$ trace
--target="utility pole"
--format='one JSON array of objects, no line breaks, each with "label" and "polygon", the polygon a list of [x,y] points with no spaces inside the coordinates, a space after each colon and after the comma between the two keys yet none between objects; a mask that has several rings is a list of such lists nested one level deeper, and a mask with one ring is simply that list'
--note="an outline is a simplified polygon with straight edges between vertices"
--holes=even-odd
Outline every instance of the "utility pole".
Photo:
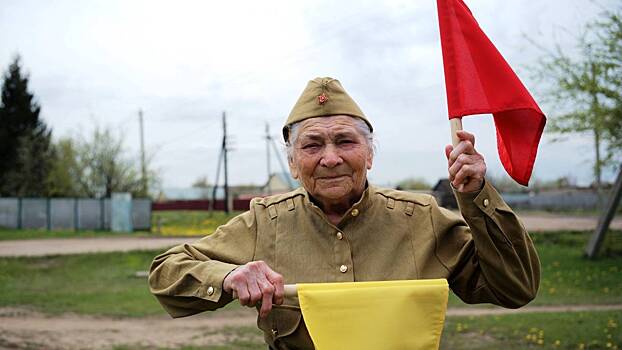
[{"label": "utility pole", "polygon": [[229,198],[228,177],[227,148],[227,141],[226,118],[226,113],[224,110],[222,115],[223,125],[223,135],[222,148],[224,156],[224,195],[225,213],[229,213]]},{"label": "utility pole", "polygon": [[214,203],[215,205],[217,191],[219,180],[220,171],[224,153],[222,147],[219,154],[219,155],[215,180],[212,190],[211,200],[209,201],[208,210],[211,216],[211,214],[214,209]]},{"label": "utility pole", "polygon": [[270,195],[272,194],[271,190],[271,186],[270,182],[271,178],[271,172],[270,153],[270,149],[271,137],[269,131],[269,126],[267,122],[266,122],[265,126],[266,138],[266,142],[267,164],[267,172],[268,176],[267,187],[267,194]]},{"label": "utility pole", "polygon": [[290,187],[290,189],[294,189],[296,184],[292,183],[290,177],[286,175],[289,173],[287,168],[285,166],[279,155],[279,152],[275,142],[274,139],[271,139],[271,144],[275,153],[276,157],[281,169],[282,173],[287,176],[286,179]]},{"label": "utility pole", "polygon": [[145,156],[144,137],[143,116],[143,112],[140,108],[138,112],[139,116],[140,135],[141,157],[141,181],[143,196],[147,196],[148,192],[147,179],[146,171]]},{"label": "utility pole", "polygon": [[614,187],[611,190],[607,205],[599,220],[597,228],[591,237],[586,248],[586,254],[588,258],[592,259],[597,256],[607,233],[610,224],[620,203],[622,196],[622,165],[620,165]]}]

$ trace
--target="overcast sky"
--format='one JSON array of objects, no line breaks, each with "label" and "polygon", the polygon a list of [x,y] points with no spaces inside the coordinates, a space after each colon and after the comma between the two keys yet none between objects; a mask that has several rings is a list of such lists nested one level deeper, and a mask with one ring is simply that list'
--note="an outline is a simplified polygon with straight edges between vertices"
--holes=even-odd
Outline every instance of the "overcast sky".
[{"label": "overcast sky", "polygon": [[[42,106],[42,117],[53,130],[54,138],[89,133],[95,125],[107,126],[124,135],[128,152],[137,157],[139,148],[138,109],[144,109],[146,146],[166,187],[185,187],[202,175],[214,180],[221,136],[221,113],[226,110],[233,151],[229,156],[231,184],[266,182],[265,123],[281,145],[280,130],[289,112],[308,80],[320,75],[338,78],[372,121],[378,141],[378,152],[369,178],[376,184],[390,185],[408,177],[423,177],[431,183],[447,175],[444,146],[450,141],[435,1],[326,1],[26,1],[0,0],[0,68],[5,72],[15,53],[20,53],[25,70],[30,73],[30,88]],[[543,100],[542,92],[530,77],[528,67],[535,64],[540,53],[523,36],[531,37],[544,47],[557,42],[570,50],[573,34],[605,8],[618,1],[558,0],[466,0],[478,22],[539,102]],[[554,144],[546,134],[542,141],[532,178],[547,180],[570,175],[583,185],[591,182],[592,139],[585,135]],[[465,129],[476,134],[478,150],[485,155],[490,175],[506,175],[497,156],[493,119],[487,115],[464,118]],[[555,116],[555,106],[539,103],[546,115]],[[278,170],[278,162],[272,159],[272,170]]]}]

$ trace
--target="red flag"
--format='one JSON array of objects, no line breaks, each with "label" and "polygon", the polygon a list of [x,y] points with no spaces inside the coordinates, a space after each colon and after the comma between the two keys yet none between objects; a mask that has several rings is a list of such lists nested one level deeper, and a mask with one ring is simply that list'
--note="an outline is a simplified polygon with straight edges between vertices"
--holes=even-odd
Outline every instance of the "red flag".
[{"label": "red flag", "polygon": [[479,26],[466,5],[460,0],[437,0],[448,107],[449,119],[475,114],[493,113],[497,135],[497,146],[501,161],[509,175],[519,183],[526,186],[531,175],[536,156],[538,145],[546,120],[545,116],[514,72]]}]

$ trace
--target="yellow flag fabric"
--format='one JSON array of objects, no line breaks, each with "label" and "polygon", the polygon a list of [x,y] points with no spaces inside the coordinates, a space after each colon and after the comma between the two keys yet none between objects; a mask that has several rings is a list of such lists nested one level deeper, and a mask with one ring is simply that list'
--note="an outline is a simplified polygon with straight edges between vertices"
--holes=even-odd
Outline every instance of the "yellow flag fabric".
[{"label": "yellow flag fabric", "polygon": [[360,350],[371,349],[438,349],[446,312],[448,295],[448,285],[446,279],[431,279],[429,280],[417,280],[362,282],[297,284],[298,297],[305,322],[316,349],[321,350],[344,349],[356,349]]}]

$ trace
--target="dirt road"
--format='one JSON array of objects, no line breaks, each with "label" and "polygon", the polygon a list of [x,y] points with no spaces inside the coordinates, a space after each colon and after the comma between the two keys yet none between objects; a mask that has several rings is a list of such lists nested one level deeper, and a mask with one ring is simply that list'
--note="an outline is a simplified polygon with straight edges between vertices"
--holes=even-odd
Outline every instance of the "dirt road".
[{"label": "dirt road", "polygon": [[[0,348],[23,349],[105,349],[127,346],[146,348],[174,348],[184,346],[207,346],[227,343],[235,339],[261,343],[262,335],[256,328],[256,311],[251,309],[224,310],[209,314],[203,314],[174,320],[167,317],[129,318],[117,318],[70,315],[50,316],[23,309],[9,308],[0,308]],[[564,305],[558,306],[527,307],[516,310],[497,308],[450,308],[447,313],[447,317],[458,316],[480,316],[518,313],[569,312],[604,310],[622,310],[622,305]],[[247,327],[245,331],[240,331],[240,327]]]},{"label": "dirt road", "polygon": [[165,249],[176,245],[195,240],[194,238],[182,237],[161,238],[137,237],[103,237],[101,238],[72,238],[50,239],[16,240],[0,241],[0,256],[8,257],[25,256],[36,256],[104,252],[123,251],[140,250]]},{"label": "dirt road", "polygon": [[[23,256],[36,256],[98,252],[127,251],[133,250],[164,249],[179,244],[194,241],[200,237],[175,237],[166,238],[158,237],[154,238],[142,237],[108,237],[104,238],[82,238],[60,239],[44,239],[5,241],[0,241],[0,256],[8,257]],[[554,230],[592,230],[596,227],[598,218],[581,216],[566,216],[543,213],[544,214],[526,214],[521,216],[526,228],[531,232],[539,231],[544,232]],[[615,217],[610,228],[622,230],[622,217]]]}]

